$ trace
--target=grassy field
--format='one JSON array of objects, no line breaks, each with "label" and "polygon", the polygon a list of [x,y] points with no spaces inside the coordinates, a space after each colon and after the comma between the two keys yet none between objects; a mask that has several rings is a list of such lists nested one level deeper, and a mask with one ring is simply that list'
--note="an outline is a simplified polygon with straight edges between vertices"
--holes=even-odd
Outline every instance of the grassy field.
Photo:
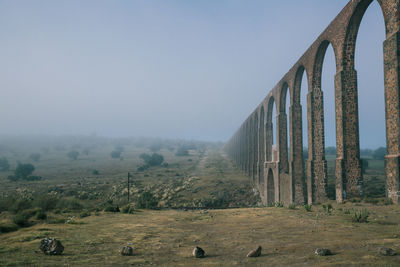
[{"label": "grassy field", "polygon": [[[349,266],[400,266],[400,256],[388,257],[377,255],[378,248],[382,246],[390,247],[400,253],[400,207],[384,202],[384,176],[383,161],[369,159],[369,167],[364,175],[366,199],[338,205],[332,201],[319,206],[313,206],[311,212],[307,212],[304,207],[261,207],[259,198],[253,191],[248,177],[237,169],[221,149],[221,144],[199,142],[144,139],[109,139],[94,137],[79,137],[39,138],[0,139],[0,157],[6,157],[11,165],[9,171],[0,173],[0,266],[226,266]],[[17,166],[17,162],[35,164],[34,175],[43,176],[41,181],[11,181],[7,178]],[[39,252],[39,241],[46,236],[58,238],[66,248],[63,256],[46,256]],[[152,154],[154,150],[163,157],[166,164],[138,170],[145,162],[139,157],[143,153]],[[208,257],[196,260],[191,254],[194,245],[204,248]],[[333,185],[334,157],[327,156],[329,186]],[[317,247],[329,248],[335,254],[327,257],[315,256],[314,252]],[[361,223],[352,221],[356,213],[364,210],[368,211],[367,223]],[[139,208],[144,196],[150,192],[153,210]],[[260,258],[246,258],[246,254],[259,245],[264,248]],[[130,257],[120,256],[120,249],[127,244],[134,248],[134,255]],[[76,161],[68,158],[67,153],[72,150],[80,151],[80,155]],[[132,174],[130,192],[130,203],[128,204],[127,172]],[[110,153],[118,148],[122,150],[122,158],[111,158]],[[29,156],[33,153],[41,153],[40,161],[35,161]],[[182,156],[175,155],[184,146],[189,154]],[[122,212],[107,212],[118,207]]]},{"label": "grassy field", "polygon": [[[396,206],[375,206],[368,204],[347,204],[334,206],[330,215],[319,206],[315,206],[311,212],[307,212],[301,207],[294,210],[285,208],[246,208],[238,209],[185,211],[181,210],[139,211],[133,214],[103,213],[76,220],[74,224],[40,224],[14,232],[0,235],[0,266],[7,266],[132,266],[306,266],[400,266],[400,256],[389,257],[378,255],[378,248],[382,246],[390,247],[400,253],[400,208]],[[37,251],[40,239],[46,236],[55,237],[62,241],[66,251],[60,256],[46,256]],[[367,208],[370,213],[369,223],[355,223],[351,221],[352,210]],[[194,246],[201,246],[206,252],[207,257],[203,259],[195,259],[190,255]],[[263,247],[262,257],[257,258],[246,258],[246,253],[259,245]],[[313,255],[317,247],[329,248],[335,255],[324,257]],[[126,257],[120,255],[120,249],[127,244],[134,248],[134,256]],[[346,214],[347,210],[351,210],[351,214]]]}]

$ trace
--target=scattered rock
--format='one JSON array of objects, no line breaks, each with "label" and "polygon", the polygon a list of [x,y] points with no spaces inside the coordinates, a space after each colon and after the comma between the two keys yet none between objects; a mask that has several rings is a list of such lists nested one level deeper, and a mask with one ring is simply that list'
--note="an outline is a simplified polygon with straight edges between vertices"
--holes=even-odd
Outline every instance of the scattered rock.
[{"label": "scattered rock", "polygon": [[315,251],[315,254],[321,256],[323,256],[332,255],[332,252],[328,249],[321,248],[317,248]]},{"label": "scattered rock", "polygon": [[121,255],[126,256],[132,256],[133,254],[133,248],[129,246],[124,246],[121,251]]},{"label": "scattered rock", "polygon": [[55,239],[56,238],[48,238],[48,237],[42,240],[41,239],[40,247],[39,247],[42,252],[47,255],[59,255],[63,253],[64,248],[60,241]]},{"label": "scattered rock", "polygon": [[204,258],[205,256],[205,251],[201,248],[197,246],[196,246],[193,251],[193,256],[197,258]]},{"label": "scattered rock", "polygon": [[247,257],[259,257],[261,254],[262,247],[260,246],[258,246],[258,248],[249,252],[247,255]]},{"label": "scattered rock", "polygon": [[378,253],[381,255],[386,256],[393,256],[397,255],[396,251],[392,250],[394,249],[383,247],[382,247],[378,249]]}]

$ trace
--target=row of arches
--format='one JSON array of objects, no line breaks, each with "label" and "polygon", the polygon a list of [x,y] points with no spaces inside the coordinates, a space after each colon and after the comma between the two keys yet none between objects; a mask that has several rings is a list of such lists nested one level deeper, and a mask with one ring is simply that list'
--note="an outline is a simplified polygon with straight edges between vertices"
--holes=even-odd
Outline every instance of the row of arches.
[{"label": "row of arches", "polygon": [[[325,201],[327,197],[328,173],[325,154],[324,103],[324,93],[321,86],[322,72],[326,51],[330,45],[333,49],[336,71],[334,80],[335,86],[336,155],[335,166],[335,195],[338,203],[347,198],[363,196],[363,177],[360,156],[357,74],[355,67],[355,53],[358,30],[364,14],[373,0],[352,0],[347,5],[300,59],[282,79],[241,126],[225,146],[228,153],[242,169],[246,171],[266,204],[274,202],[297,203],[316,203]],[[400,151],[400,89],[399,78],[400,54],[400,0],[379,0],[385,23],[386,37],[384,44],[384,57],[386,128],[386,138],[387,154],[385,158],[386,184],[386,196],[395,203],[399,203]],[[301,91],[307,89],[307,122],[303,124],[303,108],[301,104]],[[303,153],[303,125],[306,125],[308,156],[306,161]]]}]

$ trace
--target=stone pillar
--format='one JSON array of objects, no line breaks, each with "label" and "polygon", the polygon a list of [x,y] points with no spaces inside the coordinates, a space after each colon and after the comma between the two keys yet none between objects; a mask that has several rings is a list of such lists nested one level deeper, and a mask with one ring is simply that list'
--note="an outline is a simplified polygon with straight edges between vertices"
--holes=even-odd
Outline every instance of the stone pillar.
[{"label": "stone pillar", "polygon": [[276,117],[277,125],[278,123],[277,132],[278,156],[278,161],[280,162],[279,167],[279,172],[284,172],[288,173],[289,171],[288,159],[287,138],[287,116],[285,112],[280,112]]},{"label": "stone pillar", "polygon": [[267,162],[271,162],[272,160],[272,154],[273,136],[273,123],[271,122],[267,122],[265,126],[265,141],[266,145],[265,146],[266,160]]},{"label": "stone pillar", "polygon": [[265,152],[264,131],[265,127],[264,126],[264,121],[263,117],[260,117],[259,123],[258,140],[258,159],[257,170],[258,184],[261,185],[258,190],[263,193],[264,188],[263,190],[262,186],[265,184],[264,181],[264,172],[265,154],[264,150]]},{"label": "stone pillar", "polygon": [[385,157],[386,185],[387,197],[395,203],[400,204],[400,120],[400,31],[399,31],[389,36],[384,42],[384,57],[385,103],[386,125],[387,154]]},{"label": "stone pillar", "polygon": [[309,158],[307,164],[308,175],[307,179],[308,197],[308,203],[320,203],[327,200],[326,190],[327,184],[327,163],[325,159],[324,136],[324,123],[323,100],[323,91],[319,88],[315,88],[308,93],[308,122]]},{"label": "stone pillar", "polygon": [[297,204],[304,204],[305,200],[305,182],[304,177],[303,154],[302,127],[302,106],[298,103],[295,102],[289,109],[290,135],[290,170],[292,181],[293,202]]},{"label": "stone pillar", "polygon": [[248,129],[248,133],[247,137],[248,141],[248,176],[252,178],[253,164],[253,138],[252,133],[253,135],[253,131],[252,127],[253,125],[252,121],[250,121]]},{"label": "stone pillar", "polygon": [[253,169],[252,178],[255,186],[258,187],[258,156],[259,152],[258,140],[259,136],[258,129],[258,121],[259,120],[255,119],[253,125],[253,149],[253,163],[252,167]]},{"label": "stone pillar", "polygon": [[336,148],[337,152],[336,165],[336,199],[338,203],[342,203],[345,198],[360,197],[363,195],[362,182],[363,182],[360,157],[359,138],[358,107],[357,78],[357,73],[354,68],[350,68],[337,73],[335,77],[335,95],[336,117]]}]

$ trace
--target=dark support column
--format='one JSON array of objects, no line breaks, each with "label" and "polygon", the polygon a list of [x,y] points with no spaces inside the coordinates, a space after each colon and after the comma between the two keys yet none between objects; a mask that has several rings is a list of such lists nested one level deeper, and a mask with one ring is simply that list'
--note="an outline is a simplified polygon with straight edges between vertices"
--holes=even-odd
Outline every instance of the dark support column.
[{"label": "dark support column", "polygon": [[285,112],[281,112],[277,115],[276,120],[278,125],[277,129],[277,133],[278,155],[278,159],[280,163],[279,165],[280,167],[280,171],[288,173],[289,171],[288,159],[287,138],[287,116]]},{"label": "dark support column", "polygon": [[335,94],[336,116],[336,147],[337,151],[336,166],[336,199],[338,203],[342,203],[345,198],[360,197],[363,195],[363,181],[361,167],[359,141],[358,105],[357,80],[357,72],[352,68],[338,72],[335,77]]},{"label": "dark support column", "polygon": [[308,93],[308,107],[309,147],[309,159],[307,164],[308,172],[308,181],[307,185],[308,189],[308,203],[320,203],[327,200],[326,192],[327,180],[327,163],[325,159],[324,136],[324,123],[323,100],[323,91],[317,88]]},{"label": "dark support column", "polygon": [[400,120],[400,40],[400,32],[396,32],[386,39],[384,43],[384,63],[385,85],[385,100],[386,122],[387,155],[385,157],[386,185],[387,197],[395,203],[400,204]]},{"label": "dark support column", "polygon": [[273,126],[272,122],[267,122],[265,126],[265,138],[266,146],[265,144],[266,154],[266,160],[267,162],[271,162],[272,160],[272,154],[273,136]]},{"label": "dark support column", "polygon": [[304,177],[303,154],[302,127],[302,108],[299,103],[295,103],[289,108],[290,124],[290,154],[292,155],[290,161],[290,166],[292,177],[292,182],[293,190],[292,188],[293,195],[292,197],[294,202],[297,204],[304,204],[305,200],[305,182]]}]

